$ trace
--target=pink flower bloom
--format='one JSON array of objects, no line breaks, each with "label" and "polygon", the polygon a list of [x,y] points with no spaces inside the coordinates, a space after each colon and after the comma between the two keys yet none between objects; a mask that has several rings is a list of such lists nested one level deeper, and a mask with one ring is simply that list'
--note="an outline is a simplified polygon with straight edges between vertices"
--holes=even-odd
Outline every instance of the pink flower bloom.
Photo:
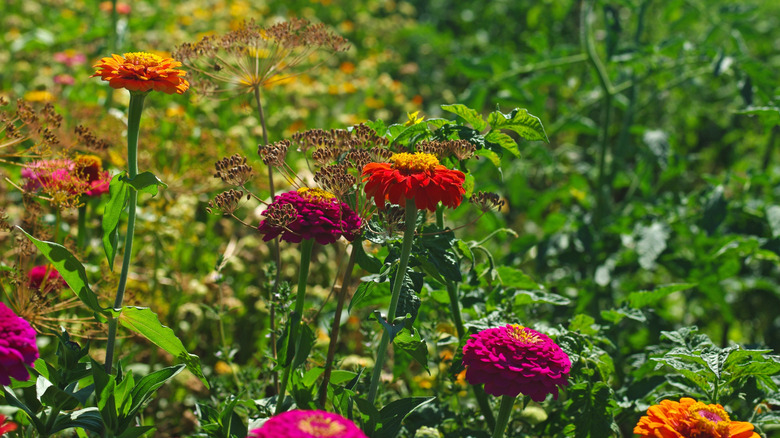
[{"label": "pink flower bloom", "polygon": [[250,431],[248,438],[367,438],[365,434],[352,422],[339,415],[318,410],[310,411],[293,410],[276,415],[265,422],[260,428]]},{"label": "pink flower bloom", "polygon": [[75,83],[75,79],[71,75],[65,74],[61,74],[59,75],[55,75],[53,79],[54,82],[61,85],[72,85]]},{"label": "pink flower bloom", "polygon": [[28,381],[30,374],[24,365],[32,366],[34,362],[39,356],[36,340],[36,332],[27,321],[17,315],[4,304],[0,302],[0,385],[7,386],[11,384],[11,377],[20,381]]},{"label": "pink flower bloom", "polygon": [[25,190],[34,191],[42,189],[52,192],[66,192],[76,195],[99,196],[108,192],[111,178],[110,173],[102,170],[102,161],[99,157],[92,155],[80,155],[75,160],[65,159],[39,160],[29,164],[21,170],[21,176],[28,180],[24,186]]},{"label": "pink flower bloom", "polygon": [[86,56],[82,53],[75,52],[74,50],[67,50],[63,52],[58,52],[53,55],[53,59],[57,62],[64,64],[69,67],[73,67],[75,66],[84,64],[86,61]]},{"label": "pink flower bloom", "polygon": [[[117,13],[122,15],[126,15],[130,14],[131,10],[131,6],[129,4],[122,2],[117,2],[116,7]],[[107,13],[111,13],[112,7],[112,1],[102,1],[99,6],[100,10]]]},{"label": "pink flower bloom", "polygon": [[21,176],[29,181],[24,185],[25,190],[34,191],[39,190],[44,188],[52,190],[63,190],[67,188],[71,182],[72,178],[71,174],[74,168],[74,164],[72,160],[66,159],[52,159],[50,160],[40,160],[31,163],[21,170]]},{"label": "pink flower bloom", "polygon": [[39,265],[32,268],[28,273],[28,284],[31,289],[39,290],[42,289],[46,291],[59,289],[68,285],[56,269],[43,265]]},{"label": "pink flower bloom", "polygon": [[266,219],[262,221],[258,227],[259,231],[264,234],[263,240],[268,241],[280,235],[282,240],[295,243],[300,242],[304,239],[314,239],[322,245],[333,243],[342,236],[351,242],[358,236],[361,224],[361,219],[349,206],[337,200],[335,196],[323,190],[314,188],[302,188],[295,191],[290,191],[277,196],[274,200],[262,214]]},{"label": "pink flower bloom", "polygon": [[463,363],[466,367],[466,380],[473,385],[485,383],[485,392],[496,396],[501,395],[516,396],[521,393],[530,396],[533,401],[542,402],[549,393],[557,399],[559,386],[568,385],[567,379],[572,365],[567,354],[547,336],[534,330],[517,325],[507,325],[503,327],[486,329],[470,337],[463,349]]}]

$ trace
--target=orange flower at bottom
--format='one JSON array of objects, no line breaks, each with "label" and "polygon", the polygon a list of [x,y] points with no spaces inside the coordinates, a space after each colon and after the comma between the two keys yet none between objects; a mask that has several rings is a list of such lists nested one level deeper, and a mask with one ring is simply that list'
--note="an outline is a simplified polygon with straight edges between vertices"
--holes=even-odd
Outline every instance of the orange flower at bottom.
[{"label": "orange flower at bottom", "polygon": [[170,58],[164,58],[154,54],[143,52],[130,52],[121,56],[114,54],[110,57],[103,58],[93,67],[97,70],[91,77],[100,76],[103,80],[108,81],[110,86],[117,89],[124,88],[130,91],[145,92],[152,90],[159,91],[169,94],[183,94],[189,87],[188,81],[184,78],[186,72],[178,69],[182,64]]},{"label": "orange flower at bottom", "polygon": [[461,202],[465,190],[463,186],[466,176],[458,170],[451,170],[439,164],[438,159],[433,155],[425,153],[401,153],[390,156],[391,163],[370,163],[364,166],[362,173],[363,179],[366,183],[364,190],[368,197],[373,197],[378,208],[384,208],[385,200],[404,207],[406,200],[414,199],[417,209],[426,209],[435,212],[439,202],[450,208],[456,208]]},{"label": "orange flower at bottom", "polygon": [[648,409],[647,416],[643,416],[639,421],[633,432],[643,437],[662,438],[760,438],[758,434],[753,431],[753,425],[748,422],[731,421],[722,406],[718,404],[712,404],[708,405],[690,398],[681,398],[679,402],[664,400],[660,404],[652,406]]}]

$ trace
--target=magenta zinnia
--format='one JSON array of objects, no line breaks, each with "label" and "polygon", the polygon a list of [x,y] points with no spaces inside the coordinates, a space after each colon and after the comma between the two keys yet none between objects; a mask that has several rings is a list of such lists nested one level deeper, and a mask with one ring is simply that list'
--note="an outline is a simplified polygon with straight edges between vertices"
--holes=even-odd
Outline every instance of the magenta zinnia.
[{"label": "magenta zinnia", "polygon": [[485,392],[496,396],[505,395],[514,397],[521,393],[530,396],[533,401],[542,402],[549,393],[557,399],[559,386],[567,385],[567,379],[572,365],[567,354],[547,336],[534,330],[518,325],[507,325],[503,327],[487,329],[471,336],[463,348],[463,363],[466,368],[466,379],[471,385],[484,384]]},{"label": "magenta zinnia", "polygon": [[406,200],[414,200],[417,209],[422,210],[436,211],[439,201],[446,207],[455,208],[460,205],[465,191],[463,185],[465,181],[465,176],[461,171],[448,169],[440,164],[435,155],[420,152],[412,154],[404,153],[393,154],[390,158],[391,163],[370,163],[364,166],[362,173],[363,179],[366,183],[364,190],[368,197],[373,197],[377,206],[383,209],[386,201],[402,206],[406,206]]},{"label": "magenta zinnia", "polygon": [[293,410],[276,415],[265,422],[260,428],[250,431],[249,438],[256,438],[366,438],[366,436],[355,424],[341,416],[336,414],[318,410],[310,411]]},{"label": "magenta zinnia", "polygon": [[51,266],[39,265],[32,268],[28,273],[28,285],[31,289],[47,291],[57,290],[67,286],[67,284],[57,270]]},{"label": "magenta zinnia", "polygon": [[313,239],[323,245],[333,243],[342,236],[351,241],[355,239],[359,233],[362,219],[347,205],[337,200],[335,196],[323,190],[315,188],[301,188],[296,191],[290,191],[277,196],[274,200],[262,214],[266,219],[262,221],[258,227],[259,231],[264,234],[263,241],[269,241],[278,236],[284,241],[296,243],[300,242],[304,239]]},{"label": "magenta zinnia", "polygon": [[29,379],[30,375],[25,365],[32,366],[34,362],[39,356],[36,340],[36,332],[27,321],[17,315],[4,304],[0,302],[0,385],[6,386],[11,384],[11,377],[20,381],[25,381]]}]

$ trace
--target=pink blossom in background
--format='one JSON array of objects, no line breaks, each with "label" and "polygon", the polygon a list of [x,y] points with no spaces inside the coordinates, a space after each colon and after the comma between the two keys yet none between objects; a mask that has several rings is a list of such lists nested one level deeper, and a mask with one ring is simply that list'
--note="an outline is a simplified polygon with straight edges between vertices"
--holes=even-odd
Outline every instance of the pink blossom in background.
[{"label": "pink blossom in background", "polygon": [[57,62],[64,64],[69,67],[73,67],[87,63],[86,62],[86,56],[82,53],[76,52],[73,50],[67,50],[62,52],[58,52],[53,55],[53,59]]},{"label": "pink blossom in background", "polygon": [[32,366],[34,362],[39,356],[36,340],[36,332],[27,321],[17,315],[3,303],[0,302],[0,385],[7,386],[11,384],[10,377],[20,381],[27,381],[31,377],[25,365]]}]

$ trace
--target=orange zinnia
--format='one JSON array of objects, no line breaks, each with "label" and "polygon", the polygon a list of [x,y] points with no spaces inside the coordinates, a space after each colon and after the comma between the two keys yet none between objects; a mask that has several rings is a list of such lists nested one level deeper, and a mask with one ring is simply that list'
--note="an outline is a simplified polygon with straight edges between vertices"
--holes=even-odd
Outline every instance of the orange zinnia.
[{"label": "orange zinnia", "polygon": [[152,90],[159,91],[169,94],[183,94],[189,87],[188,81],[184,77],[187,73],[182,70],[177,70],[182,64],[170,58],[164,58],[157,55],[144,52],[130,52],[121,56],[114,54],[110,57],[102,58],[99,63],[93,66],[97,70],[91,77],[100,76],[103,80],[108,81],[110,86],[117,89],[124,88],[132,92],[146,92]]},{"label": "orange zinnia", "polygon": [[633,432],[643,437],[664,438],[760,438],[758,434],[753,431],[753,425],[748,422],[730,421],[729,416],[720,404],[705,404],[690,398],[681,398],[679,402],[664,400],[658,405],[651,406],[647,411],[648,415],[641,418]]},{"label": "orange zinnia", "polygon": [[426,153],[398,153],[390,157],[391,163],[369,163],[362,169],[363,181],[367,181],[364,190],[368,197],[373,196],[378,207],[383,208],[386,201],[403,206],[406,200],[414,199],[417,209],[427,209],[431,211],[435,211],[439,202],[443,203],[446,207],[455,208],[461,203],[465,190],[463,186],[465,179],[463,172],[448,169],[440,164],[438,160],[434,155]]}]

